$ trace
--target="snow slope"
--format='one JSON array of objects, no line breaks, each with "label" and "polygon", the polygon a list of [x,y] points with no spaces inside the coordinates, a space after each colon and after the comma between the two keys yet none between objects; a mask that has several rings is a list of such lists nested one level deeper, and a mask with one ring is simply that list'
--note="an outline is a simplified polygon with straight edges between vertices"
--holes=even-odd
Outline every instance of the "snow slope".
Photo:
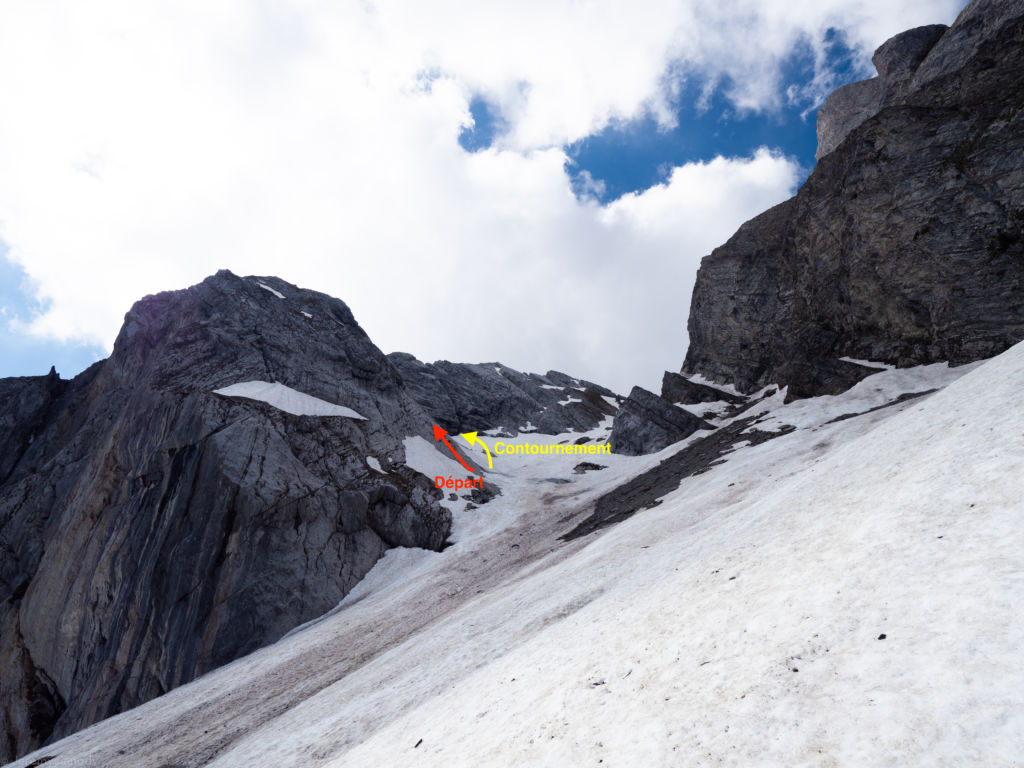
[{"label": "snow slope", "polygon": [[[766,399],[761,430],[791,424],[799,428],[761,445],[738,448],[711,470],[686,479],[661,505],[583,539],[563,543],[557,538],[589,512],[595,498],[697,438],[648,457],[599,456],[604,470],[575,474],[576,457],[504,456],[494,469],[504,495],[476,510],[455,509],[456,544],[442,553],[406,552],[388,556],[336,611],[273,645],[155,700],[24,758],[18,767],[52,755],[46,766],[324,766],[460,765],[1009,766],[1024,764],[1024,617],[1024,534],[1020,479],[1024,473],[1024,344],[970,370],[941,367],[879,373],[844,395],[788,404]],[[903,393],[937,388],[934,394],[871,411]]]}]

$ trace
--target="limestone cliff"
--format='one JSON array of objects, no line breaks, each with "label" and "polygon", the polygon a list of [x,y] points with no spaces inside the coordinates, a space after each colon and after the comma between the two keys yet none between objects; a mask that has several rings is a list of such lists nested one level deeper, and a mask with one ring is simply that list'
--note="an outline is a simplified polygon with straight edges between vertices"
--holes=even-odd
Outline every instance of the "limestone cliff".
[{"label": "limestone cliff", "polygon": [[1024,7],[1016,0],[973,0],[950,28],[925,27],[902,34],[880,47],[874,59],[880,77],[836,91],[819,114],[820,162],[795,197],[744,224],[734,237],[703,260],[695,285],[689,319],[690,346],[682,369],[749,392],[768,384],[788,385],[790,397],[838,392],[872,371],[841,358],[864,359],[905,366],[946,360],[961,363],[997,354],[1024,337]]}]

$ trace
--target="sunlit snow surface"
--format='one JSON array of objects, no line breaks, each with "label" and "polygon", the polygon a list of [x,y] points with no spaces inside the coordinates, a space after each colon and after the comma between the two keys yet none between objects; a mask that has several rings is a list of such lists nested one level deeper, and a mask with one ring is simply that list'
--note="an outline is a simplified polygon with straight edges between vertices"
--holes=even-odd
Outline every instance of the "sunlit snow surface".
[{"label": "sunlit snow surface", "polygon": [[366,419],[350,408],[328,402],[293,389],[277,382],[249,381],[239,383],[213,391],[217,394],[229,397],[235,397],[264,402],[293,415],[324,416],[341,416],[356,419]]},{"label": "sunlit snow surface", "polygon": [[[1024,469],[1024,344],[973,369],[941,366],[880,372],[843,396],[790,403],[768,398],[759,429],[798,428],[769,442],[732,451],[723,464],[687,479],[658,506],[587,538],[566,543],[557,538],[587,514],[593,499],[683,447],[644,457],[496,456],[493,474],[504,495],[475,510],[455,509],[455,545],[441,553],[394,549],[330,617],[172,693],[22,759],[17,766],[54,754],[46,768],[185,764],[193,758],[212,766],[570,766],[583,765],[644,766],[1014,766],[1024,754],[1024,531],[1020,487]],[[462,468],[419,437],[406,442],[407,461],[464,477]],[[902,393],[946,387],[932,395],[872,411]],[[575,475],[572,465],[587,459],[605,468]],[[528,434],[522,442],[567,440]],[[484,462],[483,450],[456,446]]]}]

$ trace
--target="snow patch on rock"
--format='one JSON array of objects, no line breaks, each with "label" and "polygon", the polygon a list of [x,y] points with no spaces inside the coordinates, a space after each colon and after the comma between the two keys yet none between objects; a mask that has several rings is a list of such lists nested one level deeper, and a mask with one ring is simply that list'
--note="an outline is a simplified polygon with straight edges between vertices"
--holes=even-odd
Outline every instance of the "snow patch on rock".
[{"label": "snow patch on rock", "polygon": [[332,403],[298,391],[278,382],[248,381],[215,390],[214,393],[224,396],[264,402],[278,409],[294,415],[305,416],[338,416],[362,420],[366,418],[350,408]]},{"label": "snow patch on rock", "polygon": [[286,297],[278,291],[267,285],[263,283],[258,283],[259,287],[273,294],[278,298],[283,299]]}]

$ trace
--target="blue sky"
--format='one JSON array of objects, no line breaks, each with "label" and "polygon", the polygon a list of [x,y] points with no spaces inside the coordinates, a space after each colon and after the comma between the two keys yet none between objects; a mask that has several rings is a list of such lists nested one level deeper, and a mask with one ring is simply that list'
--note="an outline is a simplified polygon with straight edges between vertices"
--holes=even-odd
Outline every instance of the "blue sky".
[{"label": "blue sky", "polygon": [[[175,1],[49,0],[0,6],[0,249],[0,376],[78,373],[109,349],[131,304],[145,294],[188,287],[223,267],[242,275],[272,275],[343,298],[377,346],[428,360],[499,361],[521,370],[561,369],[626,392],[636,382],[656,390],[663,370],[677,370],[685,353],[689,296],[700,259],[754,215],[792,195],[814,165],[815,109],[830,88],[870,74],[869,55],[887,37],[916,25],[951,22],[963,0],[820,0],[812,5],[752,0],[543,0],[503,4],[421,3],[404,0],[302,5],[225,0],[217,14],[190,13]],[[468,300],[477,308],[456,334],[438,301],[458,312]]]},{"label": "blue sky", "polygon": [[47,374],[52,364],[63,378],[70,378],[98,360],[108,356],[103,346],[94,343],[64,342],[27,333],[19,326],[42,313],[45,308],[35,300],[30,280],[24,271],[6,258],[7,246],[0,240],[0,377],[38,375]]},{"label": "blue sky", "polygon": [[[716,83],[698,77],[686,80],[673,100],[675,125],[667,129],[649,112],[631,120],[613,120],[601,131],[566,145],[566,169],[577,197],[591,196],[606,204],[625,194],[641,192],[668,179],[671,169],[689,162],[707,161],[717,156],[744,157],[763,145],[795,159],[801,167],[800,180],[804,180],[815,164],[817,94],[783,98],[777,108],[762,110],[738,110],[727,96],[732,84],[727,77]],[[808,86],[822,68],[829,73],[831,89],[864,78],[864,72],[856,68],[857,54],[847,44],[841,31],[831,28],[825,32],[824,63],[816,71],[814,53],[808,46],[798,46],[782,63],[779,74],[784,88],[799,90]],[[474,122],[460,133],[459,144],[470,153],[487,149],[508,128],[498,107],[477,94],[468,103]]]}]

